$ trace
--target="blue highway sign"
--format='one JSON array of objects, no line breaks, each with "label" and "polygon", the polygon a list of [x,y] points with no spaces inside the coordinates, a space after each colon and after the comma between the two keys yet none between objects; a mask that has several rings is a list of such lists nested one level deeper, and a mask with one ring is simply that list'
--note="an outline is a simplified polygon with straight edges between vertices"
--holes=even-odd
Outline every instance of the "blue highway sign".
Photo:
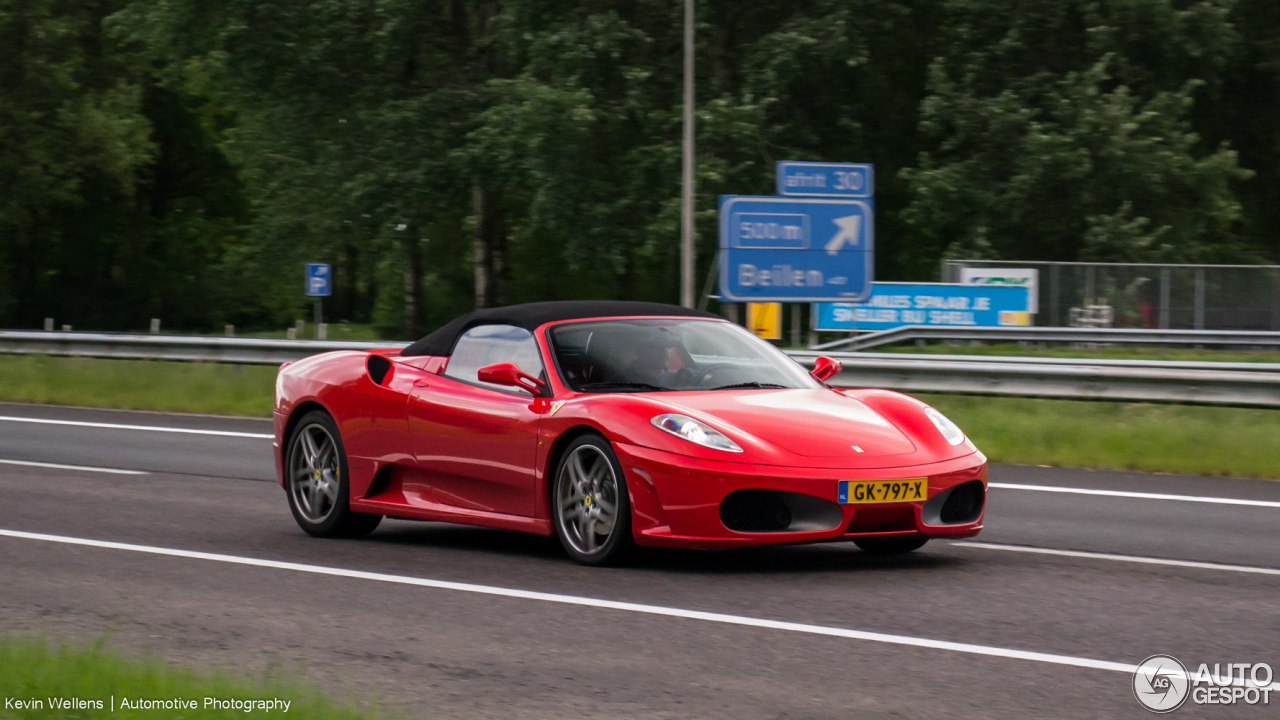
[{"label": "blue highway sign", "polygon": [[750,196],[721,196],[719,217],[720,289],[722,299],[731,302],[790,302],[861,301],[870,295],[874,264],[874,209],[872,199],[860,200]]},{"label": "blue highway sign", "polygon": [[874,198],[874,166],[869,164],[803,162],[789,161],[777,161],[776,166],[776,191],[779,196]]},{"label": "blue highway sign", "polygon": [[332,275],[330,265],[325,263],[307,263],[306,268],[306,295],[323,297],[332,295]]},{"label": "blue highway sign", "polygon": [[1011,286],[928,283],[875,282],[870,298],[862,302],[840,303],[820,303],[816,305],[817,319],[815,329],[826,331],[881,330],[910,325],[966,327],[1030,325],[1026,289]]}]

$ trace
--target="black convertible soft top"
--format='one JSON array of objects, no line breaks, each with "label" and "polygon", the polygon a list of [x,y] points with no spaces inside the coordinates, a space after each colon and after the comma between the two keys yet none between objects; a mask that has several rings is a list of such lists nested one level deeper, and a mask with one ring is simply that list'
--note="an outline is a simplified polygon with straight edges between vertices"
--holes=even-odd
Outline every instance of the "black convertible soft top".
[{"label": "black convertible soft top", "polygon": [[456,318],[403,350],[400,356],[450,356],[458,337],[473,327],[492,324],[513,325],[531,331],[548,322],[604,317],[665,316],[694,317],[720,319],[715,314],[668,304],[647,302],[598,300],[594,301],[548,301],[477,310]]}]

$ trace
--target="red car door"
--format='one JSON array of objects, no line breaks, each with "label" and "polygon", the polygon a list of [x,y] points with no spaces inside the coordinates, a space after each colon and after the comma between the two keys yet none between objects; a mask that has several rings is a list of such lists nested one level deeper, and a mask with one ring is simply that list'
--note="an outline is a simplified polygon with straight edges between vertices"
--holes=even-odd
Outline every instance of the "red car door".
[{"label": "red car door", "polygon": [[532,375],[546,377],[536,342],[528,331],[508,325],[487,325],[471,329],[459,339],[443,374],[430,377],[425,386],[415,387],[409,406],[409,427],[418,466],[435,502],[458,508],[530,517],[535,513],[535,465],[537,450],[539,414],[535,410],[535,398],[527,391],[479,382],[477,369],[494,363],[511,362]]}]

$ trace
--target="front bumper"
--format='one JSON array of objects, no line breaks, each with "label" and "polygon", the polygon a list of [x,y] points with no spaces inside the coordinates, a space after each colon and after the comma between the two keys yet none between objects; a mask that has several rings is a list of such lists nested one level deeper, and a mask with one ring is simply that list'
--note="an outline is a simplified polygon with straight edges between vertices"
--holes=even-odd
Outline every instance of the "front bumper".
[{"label": "front bumper", "polygon": [[273,412],[274,439],[272,444],[278,482],[284,487],[285,485],[285,476],[284,457],[282,444],[282,440],[288,421],[288,415],[278,412]]},{"label": "front bumper", "polygon": [[[878,536],[972,537],[980,532],[985,511],[987,460],[980,452],[944,462],[883,470],[837,470],[765,466],[721,461],[709,461],[618,442],[613,443],[624,470],[632,502],[633,534],[638,545],[683,548],[725,548],[771,544],[828,542]],[[813,508],[814,522],[793,523],[791,529],[762,532],[741,532],[728,528],[722,515],[722,504],[731,493],[746,490],[773,491],[781,497],[802,496],[800,505]],[[839,504],[839,480],[888,480],[928,477],[928,501],[887,504]],[[981,483],[981,507],[964,522],[945,522],[938,516],[937,507],[951,489],[974,480]]]}]

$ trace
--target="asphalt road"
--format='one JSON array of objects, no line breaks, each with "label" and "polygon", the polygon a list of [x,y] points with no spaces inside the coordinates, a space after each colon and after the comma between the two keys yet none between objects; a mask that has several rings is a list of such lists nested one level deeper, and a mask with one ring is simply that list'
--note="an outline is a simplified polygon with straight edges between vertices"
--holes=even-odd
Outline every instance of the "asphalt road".
[{"label": "asphalt road", "polygon": [[[1264,662],[1280,667],[1280,482],[993,466],[987,528],[975,544],[934,542],[909,557],[877,560],[848,544],[713,552],[644,551],[627,568],[589,569],[569,563],[552,539],[439,524],[387,521],[366,540],[326,541],[306,537],[294,524],[273,474],[267,421],[0,404],[0,529],[50,537],[0,536],[0,629],[83,641],[113,629],[112,645],[198,667],[262,672],[281,667],[317,682],[328,692],[412,716],[545,718],[1148,717],[1132,696],[1130,673],[1098,668],[1168,652],[1194,669],[1199,663]],[[1269,707],[1183,707],[1176,714],[1200,717],[1274,717],[1280,692]],[[104,427],[111,424],[232,433],[215,435]],[[1047,662],[1026,652],[1079,658],[1083,667]],[[114,548],[67,544],[68,538],[130,544]],[[3,461],[145,472],[120,474]],[[214,558],[154,554],[171,550],[216,553]],[[247,565],[264,559],[300,564],[296,567]],[[1158,499],[1144,494],[1169,494],[1201,500]],[[1009,487],[1071,488],[1068,492]]]}]

